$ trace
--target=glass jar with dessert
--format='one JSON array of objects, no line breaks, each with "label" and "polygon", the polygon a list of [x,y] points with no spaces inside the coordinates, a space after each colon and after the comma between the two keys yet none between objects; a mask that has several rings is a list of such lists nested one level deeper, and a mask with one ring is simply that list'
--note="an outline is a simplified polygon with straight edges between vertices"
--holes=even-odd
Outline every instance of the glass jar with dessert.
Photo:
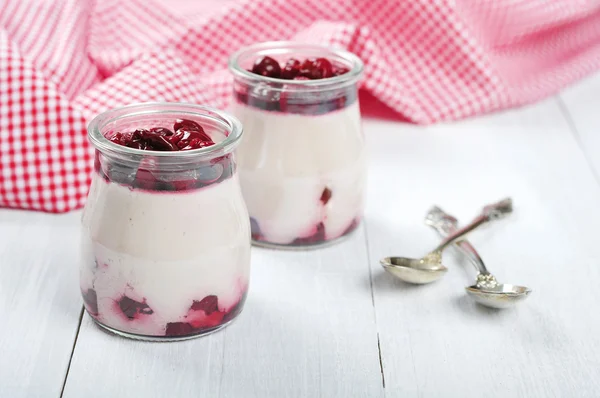
[{"label": "glass jar with dessert", "polygon": [[235,53],[229,60],[229,67],[234,76],[234,99],[231,110],[244,125],[245,137],[238,150],[238,157],[242,190],[250,214],[253,243],[263,246],[282,248],[304,248],[317,247],[336,242],[350,233],[357,227],[362,217],[366,174],[365,150],[358,99],[358,83],[363,71],[363,63],[354,54],[321,46],[287,42],[271,42],[250,46]]},{"label": "glass jar with dessert", "polygon": [[242,197],[233,150],[238,144],[242,135],[242,126],[236,118],[216,109],[190,104],[162,103],[146,103],[111,110],[96,117],[88,126],[88,136],[95,149],[95,163],[91,186],[82,219],[82,260],[80,270],[80,286],[86,310],[100,326],[123,336],[146,340],[175,340],[191,338],[217,330],[232,321],[240,312],[244,303],[248,286],[250,259],[250,228],[247,209]]}]

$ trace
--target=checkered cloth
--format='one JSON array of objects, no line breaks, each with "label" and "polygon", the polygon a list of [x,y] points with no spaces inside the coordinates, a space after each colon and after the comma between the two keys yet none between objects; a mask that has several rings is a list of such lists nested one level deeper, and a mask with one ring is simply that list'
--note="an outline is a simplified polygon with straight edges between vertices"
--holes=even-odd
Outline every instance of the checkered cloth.
[{"label": "checkered cloth", "polygon": [[183,1],[131,0],[0,0],[0,206],[62,213],[82,206],[85,200],[92,166],[92,150],[86,140],[86,124],[98,113],[117,106],[146,101],[185,101],[225,107],[230,99],[231,78],[225,66],[229,54],[245,45],[266,40],[287,39],[341,46],[357,54],[365,63],[365,77],[361,87],[404,119],[424,124],[466,117],[539,100],[600,66],[600,9],[598,1],[572,0],[267,0],[242,1],[208,0]]}]

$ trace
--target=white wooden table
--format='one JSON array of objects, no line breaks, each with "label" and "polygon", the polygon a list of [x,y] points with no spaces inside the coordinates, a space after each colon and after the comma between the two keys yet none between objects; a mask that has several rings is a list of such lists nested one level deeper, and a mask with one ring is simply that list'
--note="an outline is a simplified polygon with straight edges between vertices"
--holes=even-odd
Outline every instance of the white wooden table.
[{"label": "white wooden table", "polygon": [[[600,397],[600,289],[600,78],[598,74],[550,99],[528,107],[452,124],[424,127],[370,120],[364,123],[370,154],[368,201],[365,223],[349,240],[331,248],[301,253],[253,249],[251,287],[247,304],[240,318],[227,329],[207,337],[180,343],[146,343],[127,340],[102,332],[83,311],[79,294],[77,253],[80,212],[58,215],[0,209],[0,397],[325,397]],[[499,280],[533,287],[533,296],[516,308],[497,312],[478,306],[466,296],[463,288],[474,280],[475,272],[459,255],[449,252],[444,258],[450,270],[444,280],[428,286],[410,286],[393,280],[379,267],[378,258],[389,254],[420,255],[437,244],[439,237],[421,222],[427,209],[435,203],[467,222],[483,205],[508,195],[515,199],[515,214],[472,235],[471,240]]]}]

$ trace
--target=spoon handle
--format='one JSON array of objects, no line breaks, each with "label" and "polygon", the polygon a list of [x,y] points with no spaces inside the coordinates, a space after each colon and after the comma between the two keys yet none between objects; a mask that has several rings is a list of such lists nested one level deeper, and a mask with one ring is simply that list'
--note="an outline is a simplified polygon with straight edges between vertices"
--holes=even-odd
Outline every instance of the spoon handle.
[{"label": "spoon handle", "polygon": [[509,197],[496,203],[488,205],[483,208],[482,213],[466,226],[451,233],[446,237],[434,251],[435,252],[440,252],[448,246],[478,227],[492,220],[498,219],[512,212],[512,201]]},{"label": "spoon handle", "polygon": [[[458,228],[458,220],[454,217],[443,211],[440,207],[434,206],[428,212],[425,219],[425,223],[437,231],[442,237],[446,237],[455,232]],[[461,240],[454,243],[469,259],[476,268],[479,273],[483,274],[487,274],[489,273],[483,261],[474,247],[466,240]]]}]

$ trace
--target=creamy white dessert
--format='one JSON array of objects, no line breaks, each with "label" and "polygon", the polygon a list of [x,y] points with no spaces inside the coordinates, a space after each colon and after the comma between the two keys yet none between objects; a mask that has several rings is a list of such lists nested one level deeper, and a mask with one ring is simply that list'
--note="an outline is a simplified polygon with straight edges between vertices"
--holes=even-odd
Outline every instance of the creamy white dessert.
[{"label": "creamy white dessert", "polygon": [[341,237],[356,227],[362,214],[366,172],[365,152],[358,100],[344,107],[322,114],[298,114],[263,110],[237,101],[233,106],[232,112],[243,123],[245,136],[237,151],[239,172],[243,195],[252,221],[254,241],[283,245],[306,245],[317,244]]},{"label": "creamy white dessert", "polygon": [[[86,210],[83,215],[83,257],[87,266],[81,267],[81,287],[84,297],[92,289],[95,293],[96,308],[88,309],[102,324],[121,331],[148,336],[177,335],[174,328],[186,328],[178,323],[188,323],[199,330],[215,327],[227,320],[227,315],[241,307],[248,284],[250,249],[249,244],[250,232],[246,217],[247,211],[240,194],[236,175],[223,181],[200,189],[182,192],[154,192],[132,189],[106,180],[98,174],[94,173]],[[213,308],[192,310],[193,306],[212,296],[217,297],[208,304]],[[102,207],[102,212],[94,210]]]},{"label": "creamy white dessert", "polygon": [[[237,120],[223,118],[213,109],[183,104],[147,105],[131,106],[131,120],[99,116],[104,129],[91,128],[91,139],[97,149],[92,182],[82,219],[82,262],[80,268],[80,286],[86,309],[99,325],[129,337],[174,340],[205,334],[226,325],[239,314],[243,306],[248,286],[250,261],[250,229],[247,210],[242,195],[232,149],[241,135],[241,126]],[[189,115],[193,111],[203,121],[204,127],[194,120],[173,117],[181,112]],[[149,111],[160,111],[175,109],[173,116],[156,115]],[[228,122],[231,129],[229,135],[224,129]]]}]

